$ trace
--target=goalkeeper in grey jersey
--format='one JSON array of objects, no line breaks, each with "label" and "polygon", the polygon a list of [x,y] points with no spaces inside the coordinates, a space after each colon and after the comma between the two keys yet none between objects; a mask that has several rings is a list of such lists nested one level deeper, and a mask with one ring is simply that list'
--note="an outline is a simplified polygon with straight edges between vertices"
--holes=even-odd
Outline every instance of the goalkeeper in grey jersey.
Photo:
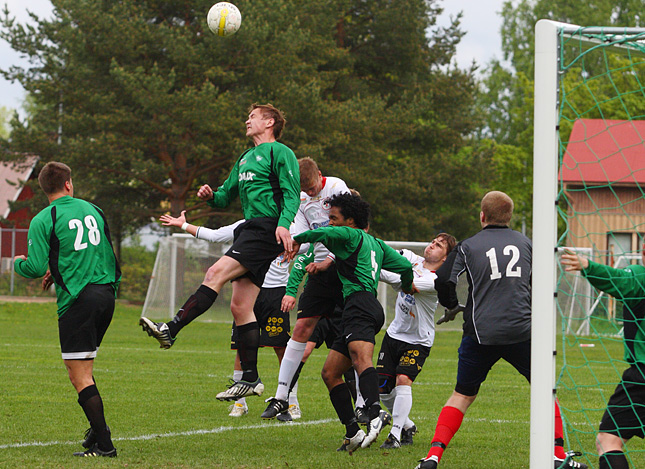
[{"label": "goalkeeper in grey jersey", "polygon": [[[345,447],[350,453],[359,447],[367,447],[375,441],[383,426],[390,418],[388,413],[379,408],[378,375],[372,361],[375,337],[384,323],[383,309],[376,298],[376,291],[381,268],[400,274],[403,291],[409,292],[413,290],[413,275],[411,263],[382,241],[373,237],[365,232],[369,221],[369,205],[358,196],[345,193],[332,196],[328,201],[330,226],[317,228],[294,236],[294,247],[292,253],[297,253],[300,243],[321,242],[335,255],[338,274],[342,284],[345,302],[342,318],[342,333],[333,344],[322,371],[323,380],[330,392],[330,398],[340,420],[346,426]],[[342,376],[352,365],[359,375],[359,384],[370,418],[367,435],[360,429],[355,416],[349,389]]]},{"label": "goalkeeper in grey jersey", "polygon": [[[531,283],[532,249],[531,242],[526,236],[509,228],[514,206],[512,199],[503,192],[493,191],[486,194],[481,201],[480,221],[482,230],[473,236],[459,243],[437,272],[436,288],[442,305],[453,310],[459,306],[455,289],[460,275],[466,272],[469,286],[467,305],[464,310],[463,336],[460,344],[456,385],[452,394],[442,409],[438,419],[430,450],[416,469],[436,469],[447,446],[462,424],[465,413],[476,398],[481,386],[491,369],[500,359],[504,359],[529,381],[531,377]],[[566,457],[563,446],[563,428],[558,405],[556,401],[555,412],[555,442],[554,465],[556,469],[587,469],[586,465],[573,461]]]}]

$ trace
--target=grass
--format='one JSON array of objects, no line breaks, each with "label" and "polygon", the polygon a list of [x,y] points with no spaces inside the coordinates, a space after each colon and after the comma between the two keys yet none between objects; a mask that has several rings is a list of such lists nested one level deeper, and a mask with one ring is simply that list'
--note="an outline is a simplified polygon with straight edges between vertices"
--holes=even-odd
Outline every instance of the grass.
[{"label": "grass", "polygon": [[[344,435],[319,374],[326,355],[325,349],[315,352],[303,370],[298,395],[304,417],[295,424],[262,421],[259,417],[265,406],[262,398],[248,398],[251,413],[239,419],[228,418],[228,405],[214,399],[215,394],[223,389],[232,373],[233,355],[229,348],[230,325],[218,323],[195,323],[185,329],[172,350],[162,350],[136,326],[141,309],[120,304],[95,364],[95,377],[105,403],[106,414],[119,454],[117,459],[88,461],[74,458],[70,454],[81,449],[80,440],[87,424],[60,358],[54,304],[5,303],[0,305],[0,400],[0,467],[105,467],[238,468],[381,467],[412,468],[428,449],[438,414],[454,386],[460,332],[440,329],[429,359],[413,388],[414,402],[411,416],[420,431],[413,446],[391,451],[378,449],[386,435],[382,434],[376,444],[351,456],[335,452]],[[442,460],[441,469],[459,468],[529,467],[529,384],[509,365],[501,361],[493,369]],[[260,369],[268,398],[275,390],[278,368],[274,353],[264,349],[260,354]],[[584,444],[592,443],[594,434],[583,435]]]}]

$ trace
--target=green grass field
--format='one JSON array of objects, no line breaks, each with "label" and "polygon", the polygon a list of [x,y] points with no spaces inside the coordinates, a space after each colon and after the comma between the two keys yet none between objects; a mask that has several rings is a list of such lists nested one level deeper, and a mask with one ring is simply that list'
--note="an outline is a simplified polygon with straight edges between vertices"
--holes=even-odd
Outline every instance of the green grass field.
[{"label": "green grass field", "polygon": [[[260,351],[260,372],[266,386],[265,397],[248,399],[251,413],[238,419],[228,417],[228,404],[217,401],[213,396],[223,389],[232,375],[233,355],[229,348],[230,325],[218,323],[195,323],[186,328],[172,350],[163,350],[137,326],[141,308],[119,305],[95,364],[95,377],[105,403],[107,420],[119,453],[119,458],[88,461],[71,457],[71,452],[81,450],[80,441],[87,424],[60,357],[54,304],[2,303],[0,307],[0,398],[0,467],[85,467],[89,465],[124,467],[287,467],[294,468],[381,467],[412,468],[427,452],[439,411],[454,387],[460,332],[440,329],[429,359],[413,388],[414,402],[411,416],[419,429],[414,445],[389,452],[378,448],[387,435],[387,428],[371,448],[358,451],[352,456],[334,451],[342,442],[344,429],[337,419],[319,374],[327,352],[324,348],[313,353],[301,376],[298,396],[304,417],[295,424],[262,421],[259,417],[265,406],[263,398],[271,396],[275,389],[278,369],[274,353],[269,349]],[[470,468],[529,467],[529,384],[509,365],[501,361],[493,370],[444,456],[440,468]],[[583,436],[585,446],[594,442],[592,433]]]}]

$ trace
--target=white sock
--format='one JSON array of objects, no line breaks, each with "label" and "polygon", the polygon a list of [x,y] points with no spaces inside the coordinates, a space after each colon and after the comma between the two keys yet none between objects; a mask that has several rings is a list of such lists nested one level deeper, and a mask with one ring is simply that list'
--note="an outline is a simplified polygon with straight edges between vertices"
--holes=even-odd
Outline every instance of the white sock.
[{"label": "white sock", "polygon": [[[233,380],[236,381],[242,380],[243,372],[242,370],[234,370],[233,375]],[[237,400],[236,403],[242,405],[246,405],[246,402],[244,397]]]},{"label": "white sock", "polygon": [[298,400],[297,396],[298,384],[299,380],[298,380],[293,387],[292,391],[289,395],[289,405],[298,405]]},{"label": "white sock", "polygon": [[407,421],[412,405],[412,395],[411,386],[404,385],[400,385],[395,387],[396,394],[392,414],[393,421],[390,433],[395,436],[400,440],[401,436],[401,431]]},{"label": "white sock", "polygon": [[297,342],[291,339],[288,342],[281,364],[278,379],[278,386],[276,392],[275,398],[281,400],[286,400],[289,392],[289,386],[302,360],[306,346],[306,342]]},{"label": "white sock", "polygon": [[357,398],[355,404],[356,408],[360,407],[364,407],[365,403],[363,397],[360,392],[359,381],[359,376],[355,369],[354,371],[356,382],[356,388]]},{"label": "white sock", "polygon": [[408,430],[414,426],[415,426],[415,424],[408,416],[408,418],[406,421],[406,422],[403,427],[404,430]]},{"label": "white sock", "polygon": [[380,394],[380,399],[381,401],[391,415],[393,413],[393,409],[396,396],[396,388],[395,388],[388,394]]}]

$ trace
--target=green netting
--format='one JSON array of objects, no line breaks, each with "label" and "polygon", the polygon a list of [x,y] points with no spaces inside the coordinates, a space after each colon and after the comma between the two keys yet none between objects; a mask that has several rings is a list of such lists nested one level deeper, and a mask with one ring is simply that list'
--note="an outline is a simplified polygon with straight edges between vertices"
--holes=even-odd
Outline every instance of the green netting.
[{"label": "green netting", "polygon": [[[558,207],[558,247],[567,247],[597,262],[621,268],[641,261],[640,251],[645,233],[645,32],[606,33],[600,28],[584,28],[571,35],[561,34],[559,73],[559,149],[560,161]],[[558,354],[558,396],[565,424],[566,447],[582,452],[588,463],[597,468],[596,434],[607,403],[628,364],[624,359],[622,304],[606,294],[593,289],[584,277],[565,272],[558,263],[558,310],[561,338]],[[640,438],[633,438],[626,446],[631,467],[645,467],[645,448]]]}]

